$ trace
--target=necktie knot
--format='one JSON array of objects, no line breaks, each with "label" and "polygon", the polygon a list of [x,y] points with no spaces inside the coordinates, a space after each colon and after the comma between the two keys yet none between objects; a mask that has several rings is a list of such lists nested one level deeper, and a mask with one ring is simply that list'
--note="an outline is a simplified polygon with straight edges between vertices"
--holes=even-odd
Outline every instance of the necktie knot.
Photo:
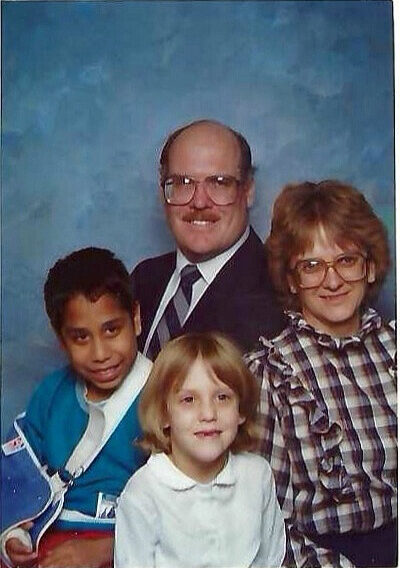
[{"label": "necktie knot", "polygon": [[167,305],[163,315],[158,323],[147,351],[147,355],[151,358],[155,358],[163,345],[170,339],[175,337],[181,333],[191,303],[193,286],[195,282],[201,278],[201,274],[196,265],[190,264],[184,267],[181,271],[178,289]]},{"label": "necktie knot", "polygon": [[201,278],[201,274],[196,265],[189,264],[182,269],[181,274],[180,286],[184,294],[188,304],[190,304],[192,295],[193,285],[197,281]]}]

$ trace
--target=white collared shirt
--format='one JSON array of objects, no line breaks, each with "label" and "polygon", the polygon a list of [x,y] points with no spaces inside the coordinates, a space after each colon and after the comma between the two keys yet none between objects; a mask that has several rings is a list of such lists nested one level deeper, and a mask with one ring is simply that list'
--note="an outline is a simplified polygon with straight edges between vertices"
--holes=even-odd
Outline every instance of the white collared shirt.
[{"label": "white collared shirt", "polygon": [[[196,264],[202,276],[193,286],[193,290],[191,302],[185,321],[186,321],[199,301],[222,268],[244,243],[247,239],[250,233],[250,229],[248,225],[243,234],[232,246],[213,258]],[[166,287],[148,335],[143,351],[144,354],[147,354],[150,343],[158,324],[169,302],[176,292],[178,288],[180,280],[180,273],[185,266],[192,263],[187,259],[180,249],[177,249],[176,267]]]},{"label": "white collared shirt", "polygon": [[283,518],[277,501],[273,476],[268,462],[256,454],[242,453],[230,456],[223,470],[209,483],[198,483],[180,471],[165,454],[153,454],[147,463],[132,476],[121,495],[117,509],[116,522],[115,568],[149,568],[244,567],[255,566],[272,568],[281,566],[285,552],[285,534]]}]

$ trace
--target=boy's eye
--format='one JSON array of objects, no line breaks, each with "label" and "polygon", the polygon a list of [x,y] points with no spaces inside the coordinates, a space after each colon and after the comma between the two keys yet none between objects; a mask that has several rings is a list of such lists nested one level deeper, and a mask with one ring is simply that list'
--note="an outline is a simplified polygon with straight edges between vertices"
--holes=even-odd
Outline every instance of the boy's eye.
[{"label": "boy's eye", "polygon": [[108,325],[105,329],[105,333],[108,335],[115,335],[119,332],[120,328],[120,326],[116,325],[112,324],[114,325]]},{"label": "boy's eye", "polygon": [[77,343],[82,343],[86,341],[88,337],[88,334],[85,332],[76,331],[71,334],[71,339]]}]

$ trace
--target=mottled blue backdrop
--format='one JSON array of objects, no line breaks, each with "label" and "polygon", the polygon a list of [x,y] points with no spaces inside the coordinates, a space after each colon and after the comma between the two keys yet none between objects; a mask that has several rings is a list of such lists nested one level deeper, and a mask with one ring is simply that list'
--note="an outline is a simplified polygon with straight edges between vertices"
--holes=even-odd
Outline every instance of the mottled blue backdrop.
[{"label": "mottled blue backdrop", "polygon": [[[87,2],[17,2],[2,2],[2,304],[2,334],[3,425],[8,425],[13,415],[23,409],[35,383],[63,360],[44,315],[42,289],[46,272],[56,259],[76,248],[93,244],[112,248],[131,268],[141,258],[163,252],[172,246],[157,195],[156,173],[158,152],[168,132],[180,124],[201,117],[213,117],[243,132],[250,142],[257,167],[257,199],[250,216],[261,237],[268,233],[271,202],[283,184],[289,181],[335,177],[352,183],[363,190],[387,225],[393,247],[394,236],[393,78],[392,9],[390,1],[284,2],[275,1]],[[380,298],[380,307],[389,318],[394,314],[394,270]]]}]

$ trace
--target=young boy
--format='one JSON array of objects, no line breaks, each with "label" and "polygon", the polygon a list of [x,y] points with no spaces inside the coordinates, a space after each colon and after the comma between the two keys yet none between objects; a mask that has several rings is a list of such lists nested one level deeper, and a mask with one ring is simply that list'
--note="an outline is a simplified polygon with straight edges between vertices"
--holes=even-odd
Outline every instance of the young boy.
[{"label": "young boy", "polygon": [[[24,418],[22,438],[33,452],[41,466],[45,467],[51,489],[51,507],[60,509],[54,522],[41,539],[37,551],[31,541],[36,541],[35,522],[24,522],[32,516],[23,516],[11,525],[17,529],[3,531],[2,548],[4,559],[13,566],[69,567],[97,567],[110,565],[112,559],[114,518],[116,501],[126,482],[135,470],[144,463],[143,453],[132,443],[141,432],[137,416],[137,397],[149,374],[151,363],[137,351],[136,337],[141,332],[139,306],[132,296],[128,273],[121,262],[107,249],[87,248],[75,252],[57,262],[49,272],[44,289],[45,306],[52,326],[69,360],[69,366],[50,374],[40,383],[29,404]],[[2,460],[16,455],[7,443],[3,445]],[[21,487],[23,500],[33,499],[32,492],[24,494]]]}]

